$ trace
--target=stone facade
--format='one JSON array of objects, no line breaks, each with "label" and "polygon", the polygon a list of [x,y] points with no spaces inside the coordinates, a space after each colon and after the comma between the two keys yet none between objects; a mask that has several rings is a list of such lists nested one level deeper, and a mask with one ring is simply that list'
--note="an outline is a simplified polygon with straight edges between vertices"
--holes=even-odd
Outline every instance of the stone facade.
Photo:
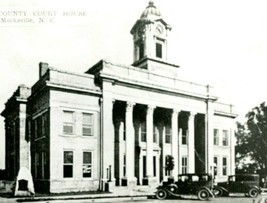
[{"label": "stone facade", "polygon": [[[82,74],[68,72],[49,67],[48,63],[40,63],[39,70],[39,79],[29,91],[21,107],[23,113],[18,135],[23,141],[21,145],[27,144],[26,153],[19,162],[21,166],[26,159],[33,175],[36,191],[59,192],[104,190],[119,186],[149,185],[154,186],[165,180],[171,175],[176,179],[178,174],[185,173],[204,172],[213,173],[217,181],[225,179],[227,175],[234,174],[234,120],[236,116],[231,105],[218,103],[211,87],[178,79],[179,66],[167,62],[168,34],[171,28],[161,17],[160,13],[151,1],[140,18],[135,24],[131,31],[134,42],[134,60],[133,65],[129,66],[118,65],[106,60],[101,60]],[[9,126],[10,112],[19,110],[11,110],[7,104],[2,114],[6,119],[6,126]],[[169,155],[173,156],[174,169],[169,172],[166,168]],[[21,148],[16,148],[21,154],[25,154]],[[7,135],[7,146],[11,137]],[[25,122],[27,118],[27,129]]]}]

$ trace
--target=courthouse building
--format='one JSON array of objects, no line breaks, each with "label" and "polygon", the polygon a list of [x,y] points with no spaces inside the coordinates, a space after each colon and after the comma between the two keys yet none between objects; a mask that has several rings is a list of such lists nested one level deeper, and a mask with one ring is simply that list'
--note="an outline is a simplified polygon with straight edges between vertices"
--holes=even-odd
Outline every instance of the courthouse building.
[{"label": "courthouse building", "polygon": [[7,102],[6,107],[2,113],[5,118],[6,140],[6,167],[9,179],[14,179],[20,167],[25,166],[29,168],[32,173],[36,191],[62,192],[95,190],[102,189],[108,184],[110,188],[118,186],[147,185],[157,185],[171,174],[166,168],[169,155],[173,156],[174,168],[171,173],[176,179],[178,174],[185,173],[200,173],[205,172],[212,173],[218,181],[225,179],[229,175],[234,174],[235,168],[234,135],[235,115],[231,105],[219,103],[217,98],[210,86],[179,80],[179,66],[168,62],[168,37],[172,27],[164,19],[151,0],[140,17],[133,26],[130,32],[133,37],[133,51],[134,59],[132,65],[120,65],[103,59],[91,67],[84,73],[76,73],[52,68],[46,63],[39,63],[39,80],[30,88],[21,85]]}]

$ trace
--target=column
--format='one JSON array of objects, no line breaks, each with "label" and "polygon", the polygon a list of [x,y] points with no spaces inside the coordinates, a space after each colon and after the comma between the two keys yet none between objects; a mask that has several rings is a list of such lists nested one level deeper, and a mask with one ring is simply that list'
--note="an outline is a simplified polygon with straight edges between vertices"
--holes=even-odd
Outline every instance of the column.
[{"label": "column", "polygon": [[133,111],[134,103],[130,102],[127,102],[126,107],[126,114],[125,118],[126,124],[126,169],[127,185],[130,186],[136,185],[136,178],[134,177],[135,159],[134,155],[135,145],[135,140],[133,124]]},{"label": "column", "polygon": [[189,132],[188,137],[188,173],[194,173],[195,171],[195,144],[194,140],[195,136],[195,131],[194,120],[196,113],[191,111],[188,120],[188,128]]},{"label": "column", "polygon": [[152,186],[157,185],[157,180],[153,173],[153,165],[154,167],[153,160],[153,121],[153,116],[154,108],[156,107],[148,105],[147,109],[146,120],[146,130],[147,136],[146,149],[147,151],[146,156],[147,154],[146,161],[146,166],[147,172],[146,176],[148,185]]},{"label": "column", "polygon": [[205,151],[206,159],[206,172],[209,173],[213,174],[214,168],[214,161],[213,144],[214,146],[213,139],[213,121],[214,113],[212,103],[209,101],[207,101],[207,106],[206,119],[206,147]]},{"label": "column", "polygon": [[174,159],[174,168],[172,172],[173,174],[174,180],[176,181],[178,177],[178,145],[178,111],[175,109],[173,109],[172,118],[172,150],[172,155]]},{"label": "column", "polygon": [[107,189],[106,184],[108,181],[109,187],[108,185],[109,190],[112,190],[111,186],[115,186],[114,169],[114,147],[115,143],[113,119],[113,101],[110,93],[105,93],[103,94],[102,107],[102,114],[101,119],[102,123],[101,144],[101,155],[102,167],[101,171],[103,183],[104,185],[102,186],[105,191]]},{"label": "column", "polygon": [[147,107],[146,122],[146,128],[147,140],[146,144],[147,150],[147,169],[147,177],[153,177],[153,116],[154,108],[153,106],[149,106]]}]

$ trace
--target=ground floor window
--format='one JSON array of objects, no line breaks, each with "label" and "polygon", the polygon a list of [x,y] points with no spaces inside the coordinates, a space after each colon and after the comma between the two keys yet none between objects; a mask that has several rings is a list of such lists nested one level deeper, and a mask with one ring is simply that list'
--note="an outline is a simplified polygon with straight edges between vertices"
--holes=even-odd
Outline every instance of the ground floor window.
[{"label": "ground floor window", "polygon": [[146,156],[143,156],[143,177],[146,177]]},{"label": "ground floor window", "polygon": [[64,151],[63,164],[63,177],[65,178],[69,178],[73,177],[73,151]]},{"label": "ground floor window", "polygon": [[223,157],[222,162],[222,167],[223,165],[222,170],[223,173],[221,174],[225,176],[226,174],[227,176],[227,157]]},{"label": "ground floor window", "polygon": [[187,157],[182,157],[182,174],[186,174],[188,170],[188,161]]},{"label": "ground floor window", "polygon": [[83,152],[83,177],[92,177],[92,152]]},{"label": "ground floor window", "polygon": [[218,157],[214,157],[214,176],[218,175],[218,170],[217,172],[218,164]]},{"label": "ground floor window", "polygon": [[155,178],[156,176],[156,156],[153,156],[153,174]]},{"label": "ground floor window", "polygon": [[126,156],[124,153],[123,158],[123,176],[126,176]]}]

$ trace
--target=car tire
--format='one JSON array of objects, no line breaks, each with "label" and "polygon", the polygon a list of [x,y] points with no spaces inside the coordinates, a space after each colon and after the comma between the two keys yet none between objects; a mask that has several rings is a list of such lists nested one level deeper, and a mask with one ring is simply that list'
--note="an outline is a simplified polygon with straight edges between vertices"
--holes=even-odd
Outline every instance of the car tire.
[{"label": "car tire", "polygon": [[163,189],[158,189],[156,193],[156,198],[160,200],[163,200],[167,198],[167,192]]},{"label": "car tire", "polygon": [[255,188],[251,188],[248,193],[249,197],[255,198],[259,195],[259,191]]},{"label": "car tire", "polygon": [[210,196],[209,192],[205,189],[202,189],[198,191],[197,195],[199,200],[208,200]]},{"label": "car tire", "polygon": [[217,187],[218,188],[214,188],[213,191],[213,193],[215,197],[222,197],[224,192],[223,191],[222,189]]},{"label": "car tire", "polygon": [[174,184],[173,184],[169,186],[168,189],[170,192],[175,194],[178,193],[178,187]]}]

